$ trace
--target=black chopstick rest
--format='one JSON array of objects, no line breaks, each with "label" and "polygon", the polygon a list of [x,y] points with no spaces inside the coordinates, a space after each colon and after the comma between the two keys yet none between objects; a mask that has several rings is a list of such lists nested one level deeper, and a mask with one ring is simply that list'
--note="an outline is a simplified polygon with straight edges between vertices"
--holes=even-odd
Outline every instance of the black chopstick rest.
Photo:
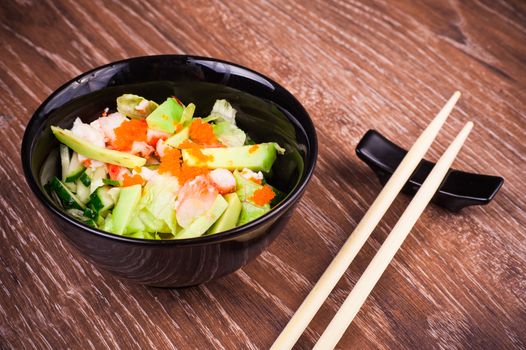
[{"label": "black chopstick rest", "polygon": [[[471,173],[451,169],[437,192],[433,198],[432,202],[451,211],[455,212],[467,206],[487,204],[492,200],[504,182],[503,177]],[[362,160],[375,172],[382,184],[386,183],[404,157],[408,152],[392,142],[375,130],[369,130],[362,138],[356,148],[357,155]],[[415,195],[435,164],[423,159],[401,191],[410,195]]]}]

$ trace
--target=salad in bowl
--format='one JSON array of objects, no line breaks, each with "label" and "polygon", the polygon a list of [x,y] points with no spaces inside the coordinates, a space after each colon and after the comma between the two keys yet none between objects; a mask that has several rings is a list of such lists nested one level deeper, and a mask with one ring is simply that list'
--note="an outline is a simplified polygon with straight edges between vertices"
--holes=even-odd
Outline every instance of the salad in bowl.
[{"label": "salad in bowl", "polygon": [[55,203],[76,219],[90,226],[119,235],[151,240],[192,238],[219,233],[243,225],[264,215],[283,198],[284,194],[265,180],[274,162],[285,150],[275,142],[255,143],[236,123],[236,111],[227,100],[217,99],[208,115],[195,116],[195,103],[184,104],[178,98],[170,96],[160,104],[134,94],[123,94],[116,99],[116,109],[112,112],[107,108],[101,111],[100,117],[87,124],[77,117],[69,130],[51,125],[51,130],[60,143],[59,149],[61,172],[50,179],[44,187]]}]

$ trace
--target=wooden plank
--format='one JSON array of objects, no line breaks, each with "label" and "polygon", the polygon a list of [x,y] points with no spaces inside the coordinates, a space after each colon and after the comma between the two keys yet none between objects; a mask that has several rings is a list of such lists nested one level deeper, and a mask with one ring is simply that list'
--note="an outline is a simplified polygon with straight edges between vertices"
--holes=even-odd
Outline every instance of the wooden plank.
[{"label": "wooden plank", "polygon": [[[461,101],[428,157],[435,160],[466,120],[473,119],[476,126],[454,167],[503,176],[507,183],[489,206],[467,208],[458,216],[432,206],[425,212],[340,343],[340,348],[526,348],[526,229],[524,168],[526,128],[526,7],[519,1],[460,2],[359,0],[253,2],[249,0],[176,2],[116,1],[19,1],[0,3],[0,37],[3,49],[0,65],[0,179],[0,348],[198,348],[251,349],[268,348],[381,189],[368,168],[354,156],[354,148],[366,129],[374,128],[408,148],[455,88],[464,92]],[[123,282],[97,269],[77,255],[47,224],[49,217],[35,200],[25,182],[19,159],[20,141],[31,114],[52,91],[75,75],[99,65],[126,57],[162,53],[184,53],[205,55],[233,61],[264,73],[286,86],[305,106],[313,118],[319,134],[320,154],[315,176],[286,229],[266,252],[242,270],[199,287],[179,290],[152,289]],[[409,201],[400,196],[297,345],[306,349],[313,345]]]}]

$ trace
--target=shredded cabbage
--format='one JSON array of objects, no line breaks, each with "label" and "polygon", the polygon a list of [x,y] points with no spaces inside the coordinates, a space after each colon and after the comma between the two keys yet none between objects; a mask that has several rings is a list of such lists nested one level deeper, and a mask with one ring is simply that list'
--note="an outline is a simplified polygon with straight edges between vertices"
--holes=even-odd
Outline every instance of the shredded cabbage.
[{"label": "shredded cabbage", "polygon": [[244,131],[239,128],[234,124],[227,121],[219,121],[221,122],[216,122],[213,126],[214,133],[220,142],[228,147],[232,147],[243,146],[246,139],[246,135]]},{"label": "shredded cabbage", "polygon": [[223,99],[219,100],[216,100],[211,112],[209,116],[213,116],[217,118],[216,120],[219,121],[223,120],[235,125],[235,117],[237,112],[230,104],[227,100]]}]

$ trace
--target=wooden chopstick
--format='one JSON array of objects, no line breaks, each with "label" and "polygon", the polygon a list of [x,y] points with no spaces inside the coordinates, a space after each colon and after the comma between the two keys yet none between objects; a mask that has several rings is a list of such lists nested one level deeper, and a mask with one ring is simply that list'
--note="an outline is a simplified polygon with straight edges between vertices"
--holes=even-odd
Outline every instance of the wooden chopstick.
[{"label": "wooden chopstick", "polygon": [[273,344],[270,350],[287,350],[292,348],[341,277],[345,272],[376,226],[411,175],[427,151],[458,100],[461,92],[456,91],[433,120],[417,139],[371,206],[357,226],[301,305]]},{"label": "wooden chopstick", "polygon": [[450,145],[436,164],[382,245],[328,326],[323,333],[313,349],[318,350],[333,349],[341,338],[370,293],[402,244],[412,228],[438,189],[451,165],[469,134],[473,126],[473,122],[468,122]]}]

